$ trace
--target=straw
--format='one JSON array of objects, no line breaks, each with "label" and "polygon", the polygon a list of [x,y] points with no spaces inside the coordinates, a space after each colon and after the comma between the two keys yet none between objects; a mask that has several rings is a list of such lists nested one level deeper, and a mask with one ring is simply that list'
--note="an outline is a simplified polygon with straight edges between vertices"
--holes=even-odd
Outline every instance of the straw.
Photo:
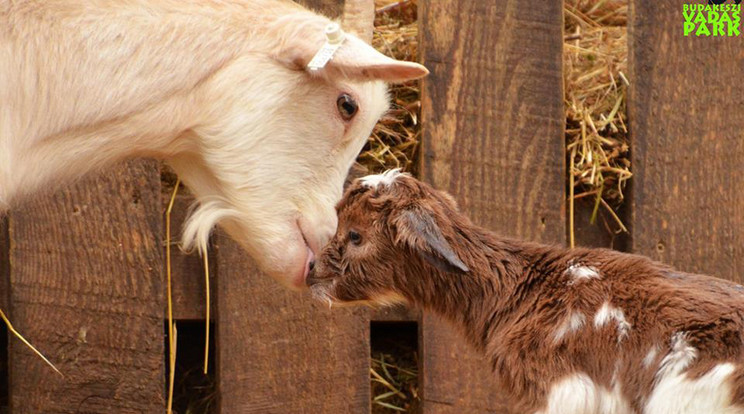
[{"label": "straw", "polygon": [[171,214],[180,183],[180,178],[177,178],[166,212],[166,263],[167,285],[167,303],[168,323],[169,345],[169,367],[170,371],[168,389],[167,413],[171,414],[172,412],[175,373],[176,351],[176,327],[173,318],[172,291],[171,253]]},{"label": "straw", "polygon": [[0,308],[0,317],[4,322],[11,333],[30,349],[58,374],[63,377],[65,376],[59,371],[53,363],[52,363],[39,351],[18,332],[13,326],[9,319]]}]

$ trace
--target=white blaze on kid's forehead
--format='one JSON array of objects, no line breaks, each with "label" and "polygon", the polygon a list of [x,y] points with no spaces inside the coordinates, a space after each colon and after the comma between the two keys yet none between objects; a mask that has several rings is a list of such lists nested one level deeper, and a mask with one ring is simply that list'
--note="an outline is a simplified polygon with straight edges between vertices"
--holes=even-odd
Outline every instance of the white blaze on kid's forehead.
[{"label": "white blaze on kid's forehead", "polygon": [[360,178],[361,184],[366,187],[376,189],[379,185],[385,186],[389,186],[394,183],[396,179],[402,176],[405,177],[410,177],[410,174],[402,172],[400,168],[396,168],[384,172],[383,174],[370,175]]}]

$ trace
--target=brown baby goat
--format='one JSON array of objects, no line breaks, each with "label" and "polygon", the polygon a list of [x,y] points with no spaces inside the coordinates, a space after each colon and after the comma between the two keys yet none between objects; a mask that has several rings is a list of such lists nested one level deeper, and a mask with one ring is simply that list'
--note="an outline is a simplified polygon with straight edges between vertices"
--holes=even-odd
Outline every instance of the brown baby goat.
[{"label": "brown baby goat", "polygon": [[458,211],[452,197],[395,170],[383,174],[361,178],[349,188],[338,207],[339,221],[337,233],[317,261],[307,281],[314,296],[332,304],[352,303],[381,304],[406,303],[438,314],[453,323],[488,360],[508,396],[513,412],[549,414],[615,414],[626,413],[665,414],[725,414],[744,413],[743,329],[744,287],[711,277],[683,273],[646,258],[602,249],[568,249],[502,238],[475,225]]}]

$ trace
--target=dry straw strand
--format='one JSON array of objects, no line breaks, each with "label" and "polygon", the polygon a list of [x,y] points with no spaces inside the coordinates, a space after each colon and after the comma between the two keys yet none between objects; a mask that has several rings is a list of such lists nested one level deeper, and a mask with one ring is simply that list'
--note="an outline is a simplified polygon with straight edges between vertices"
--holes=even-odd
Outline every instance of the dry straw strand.
[{"label": "dry straw strand", "polygon": [[39,357],[58,374],[63,377],[64,377],[61,371],[28,341],[16,330],[4,312],[0,308],[0,317],[6,325],[9,331],[30,349]]},{"label": "dry straw strand", "polygon": [[209,343],[210,323],[210,289],[208,252],[205,250],[203,253],[204,273],[205,283],[205,299],[206,303],[205,328],[205,336],[204,359],[203,373],[206,375],[208,371],[209,359],[209,349],[210,341]]},{"label": "dry straw strand", "polygon": [[176,353],[176,328],[173,319],[172,288],[171,246],[171,214],[180,183],[180,177],[176,181],[166,212],[166,264],[167,286],[167,304],[168,322],[169,344],[169,367],[170,371],[168,389],[167,413],[171,414],[172,412],[174,386]]}]

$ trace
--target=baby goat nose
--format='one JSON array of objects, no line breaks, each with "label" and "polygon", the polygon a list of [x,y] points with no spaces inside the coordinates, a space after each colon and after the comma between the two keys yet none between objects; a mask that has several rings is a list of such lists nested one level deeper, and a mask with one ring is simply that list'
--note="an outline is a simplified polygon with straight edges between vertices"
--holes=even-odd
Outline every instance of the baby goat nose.
[{"label": "baby goat nose", "polygon": [[308,267],[309,271],[312,271],[313,270],[315,265],[315,261],[313,260],[309,262]]}]

